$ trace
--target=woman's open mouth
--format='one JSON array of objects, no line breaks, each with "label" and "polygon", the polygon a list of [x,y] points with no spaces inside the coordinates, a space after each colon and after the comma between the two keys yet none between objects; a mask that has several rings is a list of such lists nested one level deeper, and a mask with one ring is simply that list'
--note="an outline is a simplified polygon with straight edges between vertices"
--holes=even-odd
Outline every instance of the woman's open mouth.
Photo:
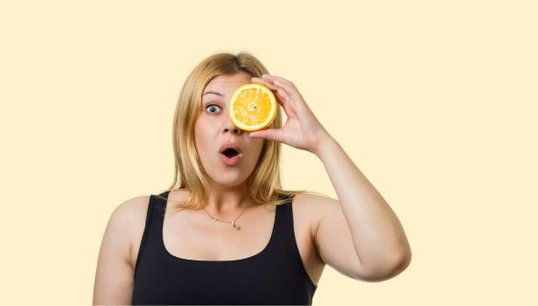
[{"label": "woman's open mouth", "polygon": [[220,153],[220,157],[223,162],[228,166],[233,166],[239,163],[243,156],[240,152],[233,148],[228,148],[226,149]]}]

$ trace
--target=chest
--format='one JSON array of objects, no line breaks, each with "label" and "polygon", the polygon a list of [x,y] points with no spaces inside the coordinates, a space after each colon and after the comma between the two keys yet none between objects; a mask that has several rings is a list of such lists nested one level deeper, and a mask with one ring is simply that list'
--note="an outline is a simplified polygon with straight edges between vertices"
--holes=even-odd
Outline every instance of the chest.
[{"label": "chest", "polygon": [[[236,223],[242,228],[238,231],[229,223],[212,220],[204,211],[185,211],[174,215],[165,214],[162,226],[162,239],[165,250],[169,255],[182,259],[202,261],[236,261],[256,256],[264,251],[268,246],[274,234],[277,214],[275,206],[260,206],[242,214]],[[322,267],[316,251],[312,235],[312,226],[305,214],[300,214],[301,207],[293,208],[294,212],[293,217],[293,234],[303,266],[313,283],[317,284],[321,275]],[[134,247],[134,254],[138,254],[139,244]],[[137,257],[132,258],[134,268],[137,259]]]},{"label": "chest", "polygon": [[163,225],[163,241],[167,252],[176,257],[184,259],[212,261],[222,261],[239,260],[253,256],[263,251],[268,244],[272,236],[275,224],[276,212],[274,208],[260,207],[245,212],[235,223],[240,229],[234,228],[231,223],[224,221],[215,221],[202,211],[191,211],[171,217],[165,217]]}]

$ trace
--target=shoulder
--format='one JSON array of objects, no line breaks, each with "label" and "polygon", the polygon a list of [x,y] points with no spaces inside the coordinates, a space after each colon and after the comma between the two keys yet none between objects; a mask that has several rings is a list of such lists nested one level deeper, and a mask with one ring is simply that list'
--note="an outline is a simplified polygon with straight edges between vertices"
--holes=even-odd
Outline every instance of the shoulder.
[{"label": "shoulder", "polygon": [[308,193],[300,193],[296,195],[293,200],[293,207],[294,215],[300,216],[304,221],[309,223],[312,233],[316,233],[319,225],[323,217],[330,214],[336,210],[340,209],[339,203],[336,199],[320,194],[306,192]]},{"label": "shoulder", "polygon": [[112,223],[111,227],[117,232],[115,236],[119,238],[118,244],[121,244],[126,259],[134,270],[135,265],[141,240],[144,232],[150,199],[151,195],[142,195],[129,198],[117,206],[111,215],[109,223]]},{"label": "shoulder", "polygon": [[140,219],[141,215],[145,218],[148,208],[150,196],[148,195],[143,195],[131,198],[123,202],[117,206],[114,210],[111,215],[111,219],[114,219],[114,221],[125,224],[125,225],[132,224]]},{"label": "shoulder", "polygon": [[132,289],[132,278],[134,274],[134,267],[132,263],[132,251],[133,239],[141,225],[143,231],[145,216],[145,211],[149,202],[149,196],[139,196],[127,200],[117,206],[111,214],[103,237],[100,249],[95,279],[94,292],[94,304],[103,304],[102,301],[114,299],[124,304],[130,301],[130,296]]},{"label": "shoulder", "polygon": [[331,203],[336,204],[338,203],[336,199],[330,197],[319,193],[311,192],[302,192],[304,193],[299,193],[294,196],[294,203],[297,202],[306,203],[310,203],[313,205],[331,205]]},{"label": "shoulder", "polygon": [[319,214],[339,207],[339,204],[337,200],[328,196],[320,194],[307,192],[309,193],[301,193],[294,196],[293,204],[299,209],[315,214]]},{"label": "shoulder", "polygon": [[150,197],[149,195],[143,195],[130,198],[119,204],[113,211],[110,217],[108,227],[112,230],[118,231],[114,236],[119,237],[128,245],[124,246],[128,249],[129,256],[130,255],[133,244],[143,232],[145,226],[145,222],[147,214]]}]

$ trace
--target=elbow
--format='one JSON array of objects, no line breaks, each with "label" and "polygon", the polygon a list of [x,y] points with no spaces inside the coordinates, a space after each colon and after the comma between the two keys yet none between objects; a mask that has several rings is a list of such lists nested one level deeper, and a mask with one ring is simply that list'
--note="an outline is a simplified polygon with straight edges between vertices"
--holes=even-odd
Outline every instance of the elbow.
[{"label": "elbow", "polygon": [[397,255],[392,267],[393,275],[394,277],[402,272],[410,265],[412,256],[410,249],[407,250]]},{"label": "elbow", "polygon": [[408,248],[408,250],[399,252],[395,254],[389,259],[384,260],[383,263],[369,267],[364,267],[364,270],[355,277],[355,279],[370,282],[378,282],[390,279],[398,275],[404,271],[410,264],[412,256],[411,252]]},{"label": "elbow", "polygon": [[392,260],[389,260],[387,264],[386,273],[385,277],[382,280],[393,278],[403,272],[410,264],[412,255],[410,249],[405,250],[401,251],[396,254],[394,254]]}]

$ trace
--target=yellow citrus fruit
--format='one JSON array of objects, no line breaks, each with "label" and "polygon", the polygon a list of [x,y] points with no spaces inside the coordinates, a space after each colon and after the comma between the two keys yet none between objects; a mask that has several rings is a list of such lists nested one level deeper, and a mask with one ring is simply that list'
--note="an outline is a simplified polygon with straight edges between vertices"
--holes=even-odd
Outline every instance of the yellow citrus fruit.
[{"label": "yellow citrus fruit", "polygon": [[267,87],[261,84],[244,84],[235,91],[229,103],[229,113],[232,123],[237,127],[243,130],[252,131],[263,129],[270,125],[276,116],[278,104],[272,91]]}]

